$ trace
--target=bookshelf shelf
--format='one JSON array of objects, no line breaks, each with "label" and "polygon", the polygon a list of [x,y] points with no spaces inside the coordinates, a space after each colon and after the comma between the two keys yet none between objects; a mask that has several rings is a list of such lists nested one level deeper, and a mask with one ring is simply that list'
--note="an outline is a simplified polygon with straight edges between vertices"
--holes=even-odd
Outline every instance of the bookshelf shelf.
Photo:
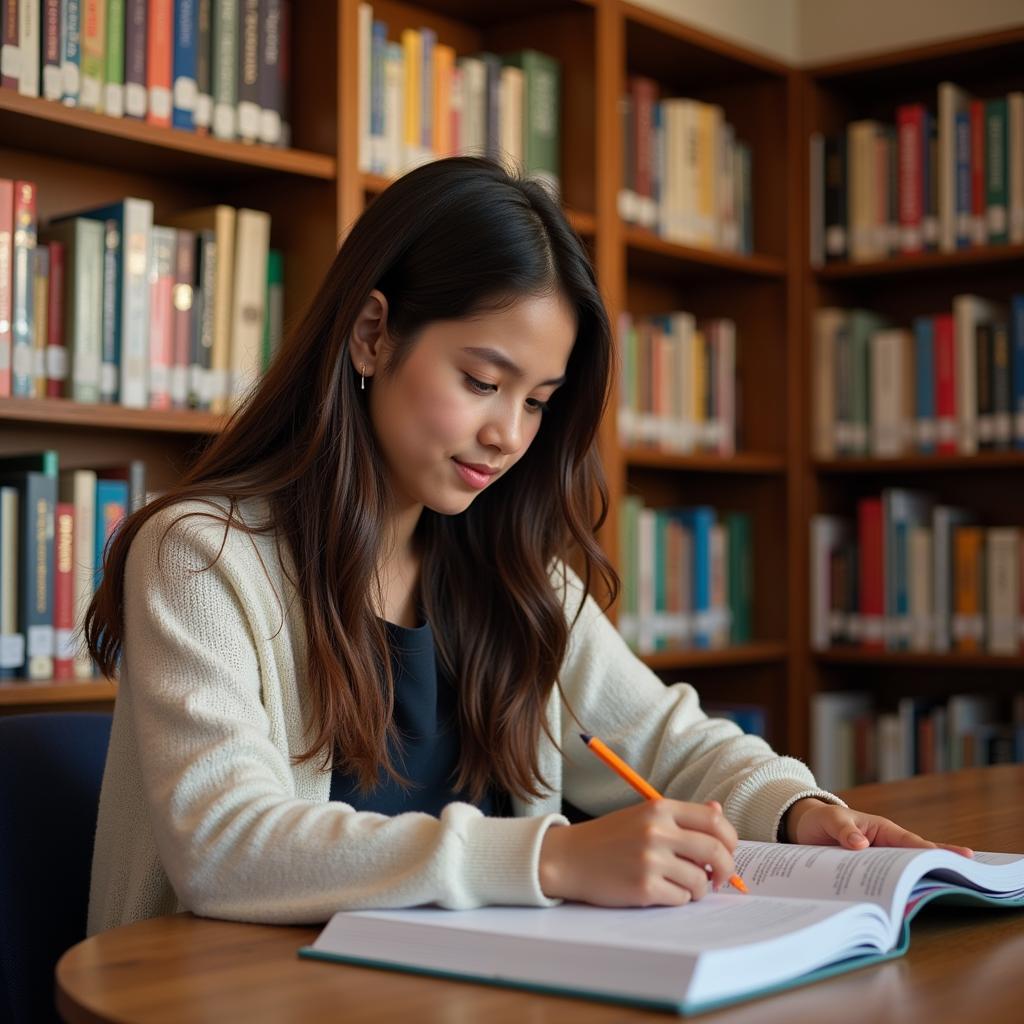
[{"label": "bookshelf shelf", "polygon": [[761,642],[740,646],[709,650],[683,649],[661,651],[640,655],[642,661],[649,667],[655,670],[689,669],[728,666],[766,664],[785,661],[788,655],[787,645],[780,642]]},{"label": "bookshelf shelf", "polygon": [[77,704],[104,703],[114,700],[117,685],[105,679],[75,681],[56,680],[34,681],[0,681],[0,708],[11,708],[55,704]]},{"label": "bookshelf shelf", "polygon": [[1024,451],[1011,450],[981,452],[975,455],[914,455],[883,459],[879,458],[854,458],[830,460],[818,460],[813,464],[818,473],[830,475],[917,472],[980,472],[992,469],[1005,469],[1009,468],[1024,469]]},{"label": "bookshelf shelf", "polygon": [[960,669],[1004,669],[1019,670],[1024,669],[1024,655],[998,655],[981,652],[925,652],[883,651],[852,649],[839,649],[814,652],[815,660],[822,664],[841,665],[883,666],[911,668]]},{"label": "bookshelf shelf", "polygon": [[685,455],[637,446],[624,446],[622,452],[627,467],[640,467],[692,472],[761,475],[783,475],[786,469],[785,457],[777,454],[744,452],[729,456],[706,454]]},{"label": "bookshelf shelf", "polygon": [[331,155],[221,140],[123,118],[115,118],[44,99],[20,95],[11,89],[0,90],[0,136],[8,143],[14,140],[19,148],[105,166],[167,176],[200,173],[205,178],[229,179],[271,173],[329,181],[337,177],[337,161]]},{"label": "bookshelf shelf", "polygon": [[897,275],[916,275],[927,276],[943,271],[956,272],[969,268],[995,267],[1024,261],[1024,244],[1009,244],[996,246],[980,246],[952,252],[932,252],[905,255],[877,261],[867,261],[859,263],[838,263],[818,268],[815,272],[818,278],[825,281],[860,280]]},{"label": "bookshelf shelf", "polygon": [[78,403],[68,399],[52,398],[44,399],[0,398],[0,422],[17,422],[146,432],[151,433],[214,434],[219,432],[227,419],[222,415],[186,410],[158,410],[126,408],[118,405]]},{"label": "bookshelf shelf", "polygon": [[721,276],[723,271],[753,277],[784,279],[786,275],[785,261],[758,254],[748,255],[721,250],[694,248],[669,241],[644,228],[629,225],[623,227],[630,269],[655,276],[678,276],[681,271],[698,276]]}]

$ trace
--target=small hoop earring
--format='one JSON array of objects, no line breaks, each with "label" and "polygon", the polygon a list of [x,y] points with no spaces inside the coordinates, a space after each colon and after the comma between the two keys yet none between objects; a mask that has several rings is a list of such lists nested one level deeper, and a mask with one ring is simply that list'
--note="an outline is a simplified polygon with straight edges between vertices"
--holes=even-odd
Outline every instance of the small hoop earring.
[{"label": "small hoop earring", "polygon": [[364,377],[365,364],[361,364],[360,370],[361,378],[361,390],[365,390],[365,375]]}]

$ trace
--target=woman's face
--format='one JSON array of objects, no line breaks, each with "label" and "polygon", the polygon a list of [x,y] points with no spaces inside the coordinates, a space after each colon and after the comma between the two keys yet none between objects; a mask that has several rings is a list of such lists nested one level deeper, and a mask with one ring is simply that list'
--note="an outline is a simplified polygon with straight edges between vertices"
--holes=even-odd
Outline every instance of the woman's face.
[{"label": "woman's face", "polygon": [[[423,505],[443,515],[463,512],[482,489],[492,485],[524,455],[539,430],[545,402],[549,400],[564,377],[576,332],[575,312],[562,295],[554,294],[522,298],[506,309],[466,319],[433,322],[423,329],[402,365],[392,377],[377,373],[367,382],[370,416],[400,509]],[[464,465],[473,464],[494,470],[493,475],[476,475]]]}]

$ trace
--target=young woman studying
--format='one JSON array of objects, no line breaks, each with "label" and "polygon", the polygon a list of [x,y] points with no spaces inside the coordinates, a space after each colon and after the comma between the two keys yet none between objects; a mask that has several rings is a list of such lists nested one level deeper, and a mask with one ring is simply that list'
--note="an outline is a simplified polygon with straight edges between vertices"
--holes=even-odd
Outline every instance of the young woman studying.
[{"label": "young woman studying", "polygon": [[[312,303],[269,371],[179,486],[129,517],[111,542],[85,627],[90,650],[105,673],[120,680],[95,844],[89,932],[176,910],[251,922],[318,923],[340,909],[503,903],[545,906],[563,898],[609,905],[682,904],[731,879],[736,837],[848,846],[933,845],[884,819],[851,810],[818,787],[805,765],[701,711],[697,693],[684,682],[667,687],[630,652],[589,592],[598,575],[614,593],[616,575],[594,540],[608,502],[594,443],[609,391],[614,349],[608,321],[584,248],[547,191],[479,158],[452,158],[421,166],[389,187],[355,223]],[[584,746],[580,731],[598,736],[665,797],[643,801]],[[563,800],[594,819],[570,825]]]}]

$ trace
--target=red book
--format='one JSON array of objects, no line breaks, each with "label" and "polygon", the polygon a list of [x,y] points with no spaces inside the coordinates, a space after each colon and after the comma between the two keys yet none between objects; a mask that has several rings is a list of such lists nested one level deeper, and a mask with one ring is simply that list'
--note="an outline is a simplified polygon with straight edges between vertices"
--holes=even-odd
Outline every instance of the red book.
[{"label": "red book", "polygon": [[54,679],[74,679],[74,655],[73,640],[75,627],[74,616],[74,552],[73,548],[74,532],[74,504],[58,502],[55,508],[54,628],[55,638]]},{"label": "red book", "polygon": [[146,117],[147,123],[170,127],[172,110],[173,0],[149,0],[148,13],[148,40],[146,70],[147,88],[149,100]]},{"label": "red book", "polygon": [[937,451],[943,454],[957,454],[957,427],[954,322],[952,314],[940,314],[933,318],[934,330],[936,397],[936,410],[938,437]]},{"label": "red book", "polygon": [[[7,0],[6,4],[0,5],[3,11],[3,24],[0,28],[2,51],[8,53],[20,50],[20,38],[18,0]],[[18,91],[19,75],[17,69],[11,66],[14,62],[0,60],[0,86]]]},{"label": "red book", "polygon": [[858,501],[858,527],[860,578],[859,608],[862,624],[862,647],[872,649],[884,649],[884,573],[882,500],[877,497]]},{"label": "red book", "polygon": [[636,160],[635,169],[634,191],[640,198],[653,199],[653,107],[657,101],[658,87],[656,81],[643,76],[630,76],[629,85],[633,107],[633,137],[631,141]]},{"label": "red book", "polygon": [[63,397],[67,378],[68,364],[64,332],[64,293],[65,247],[63,243],[52,241],[48,243],[49,253],[49,268],[46,365],[47,369],[47,397]]},{"label": "red book", "polygon": [[899,213],[901,248],[902,252],[918,252],[923,250],[923,211],[924,168],[926,111],[923,104],[907,104],[897,108]]},{"label": "red book", "polygon": [[986,135],[985,126],[985,104],[983,100],[972,100],[970,104],[971,192],[971,240],[973,244],[984,245],[987,240],[986,185],[985,166]]},{"label": "red book", "polygon": [[13,216],[14,182],[9,179],[0,178],[0,268],[4,268],[0,275],[0,397],[10,397],[12,384],[11,369],[13,339],[12,334],[12,290],[11,269],[13,258]]}]

